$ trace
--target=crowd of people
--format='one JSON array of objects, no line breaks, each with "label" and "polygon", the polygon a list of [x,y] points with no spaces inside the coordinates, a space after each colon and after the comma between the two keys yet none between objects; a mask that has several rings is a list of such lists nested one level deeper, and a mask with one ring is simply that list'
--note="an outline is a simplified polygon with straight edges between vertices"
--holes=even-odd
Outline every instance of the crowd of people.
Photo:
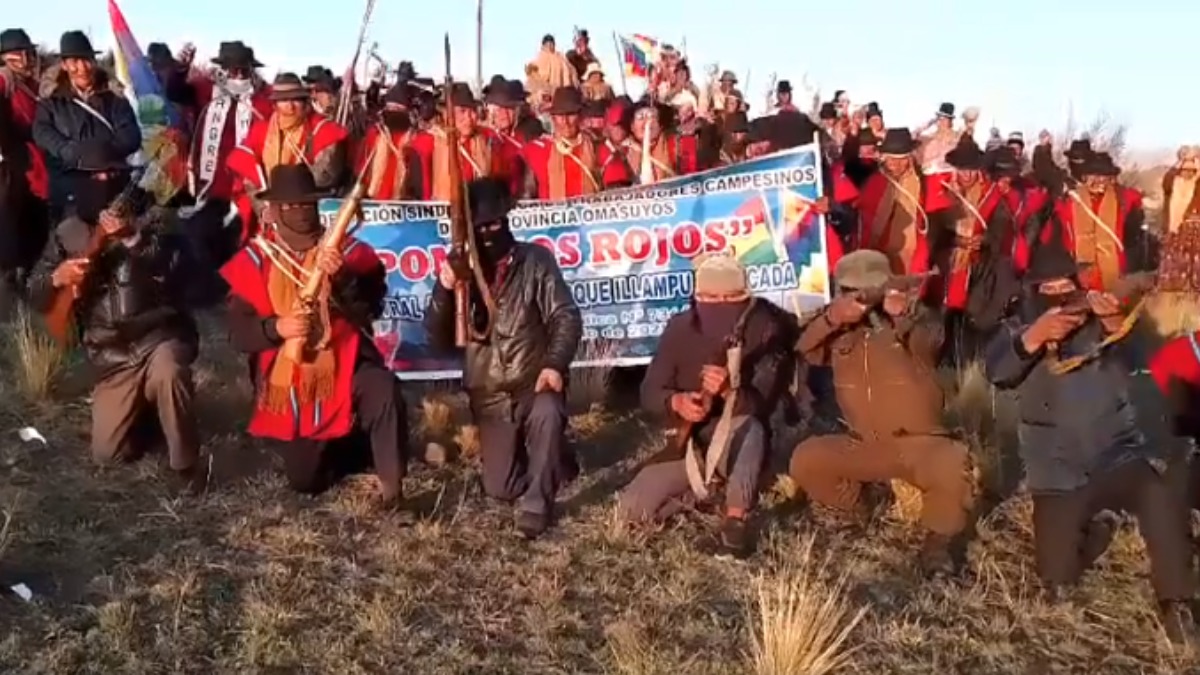
[{"label": "crowd of people", "polygon": [[[256,394],[248,434],[277,442],[290,486],[304,493],[320,493],[349,472],[371,469],[378,478],[380,511],[402,509],[410,445],[402,390],[370,338],[387,292],[385,270],[371,247],[352,237],[327,247],[316,203],[363,182],[370,200],[454,200],[464,180],[480,275],[468,279],[461,259],[442,266],[424,320],[437,346],[455,350],[460,287],[473,299],[462,383],[482,439],[482,483],[487,496],[515,504],[515,528],[534,539],[553,525],[556,495],[581,469],[564,437],[569,369],[582,338],[581,314],[550,252],[515,240],[506,217],[518,199],[564,199],[662,181],[817,141],[829,190],[816,207],[826,216],[833,300],[819,312],[800,318],[751,295],[746,271],[734,256],[719,252],[696,258],[693,303],[668,323],[641,387],[643,408],[665,419],[670,439],[620,494],[620,511],[631,521],[661,521],[696,503],[719,510],[721,550],[741,556],[753,548],[750,526],[780,407],[787,407],[798,370],[844,421],[835,432],[804,439],[791,456],[790,475],[819,515],[858,526],[871,515],[866,494],[894,479],[910,483],[924,495],[919,568],[932,577],[953,577],[961,567],[953,545],[969,527],[975,493],[967,447],[944,422],[944,395],[934,372],[941,364],[980,358],[996,387],[1017,390],[1022,454],[1034,508],[1035,565],[1049,598],[1062,598],[1109,545],[1119,510],[1134,513],[1147,546],[1158,612],[1172,641],[1193,641],[1195,576],[1190,530],[1189,443],[1199,433],[1200,347],[1195,333],[1179,334],[1148,361],[1165,396],[1181,449],[1151,444],[1136,417],[1128,379],[1141,357],[1131,330],[1150,297],[1200,292],[1194,261],[1200,223],[1197,155],[1185,148],[1166,177],[1158,227],[1149,227],[1141,193],[1121,183],[1113,157],[1077,138],[1058,165],[1049,133],[1028,152],[1020,134],[975,143],[976,112],[943,103],[923,128],[888,126],[877,102],[854,108],[845,91],[808,113],[795,107],[787,81],[778,83],[775,108],[752,119],[732,72],[698,88],[681,53],[665,48],[642,99],[614,94],[583,30],[565,55],[548,35],[520,81],[497,74],[482,89],[420,77],[408,62],[362,90],[321,66],[262,80],[253,48],[239,41],[222,43],[209,69],[194,63],[195,49],[149,45],[148,57],[191,132],[187,187],[168,204],[152,204],[127,160],[143,141],[133,109],[114,89],[85,33],[66,32],[57,51],[61,65],[43,87],[30,36],[14,28],[0,33],[0,266],[7,300],[45,311],[67,298],[81,344],[94,368],[92,451],[98,462],[125,461],[162,442],[183,491],[204,492],[208,477],[196,428],[191,367],[200,346],[194,311],[222,302],[232,348],[248,355]],[[300,288],[318,271],[328,279],[319,312],[299,301]]]}]

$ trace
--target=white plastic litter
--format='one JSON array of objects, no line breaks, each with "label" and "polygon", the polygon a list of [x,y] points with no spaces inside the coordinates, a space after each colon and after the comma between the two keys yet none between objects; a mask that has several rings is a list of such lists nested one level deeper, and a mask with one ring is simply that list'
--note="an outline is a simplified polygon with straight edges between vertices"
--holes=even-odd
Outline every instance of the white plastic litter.
[{"label": "white plastic litter", "polygon": [[13,592],[23,600],[27,602],[31,602],[33,597],[32,591],[25,584],[21,583],[10,587]]},{"label": "white plastic litter", "polygon": [[30,427],[20,428],[18,432],[21,441],[27,443],[36,441],[41,443],[44,445],[48,445],[46,440],[36,428]]}]

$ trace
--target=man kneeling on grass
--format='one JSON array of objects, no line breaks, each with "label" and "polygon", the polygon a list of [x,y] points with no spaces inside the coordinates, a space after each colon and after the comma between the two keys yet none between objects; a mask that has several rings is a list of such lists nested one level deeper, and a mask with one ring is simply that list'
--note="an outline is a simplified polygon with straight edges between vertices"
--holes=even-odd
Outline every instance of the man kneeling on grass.
[{"label": "man kneeling on grass", "polygon": [[790,357],[785,328],[767,301],[750,297],[745,267],[732,255],[718,254],[697,258],[695,269],[695,297],[691,308],[670,318],[641,387],[642,408],[665,417],[675,433],[667,448],[650,460],[619,497],[619,509],[626,519],[636,521],[664,520],[682,510],[690,500],[711,501],[723,487],[724,505],[719,540],[722,551],[738,557],[749,553],[751,546],[746,519],[755,502],[769,447],[769,419],[786,388],[784,362]]},{"label": "man kneeling on grass", "polygon": [[182,300],[181,237],[165,230],[160,209],[149,207],[153,197],[129,183],[129,170],[122,157],[92,157],[94,170],[108,175],[104,180],[94,179],[81,186],[75,197],[82,202],[103,205],[115,200],[97,219],[108,241],[96,255],[85,257],[95,233],[88,223],[74,215],[58,226],[55,235],[58,245],[50,249],[66,256],[65,260],[50,252],[35,273],[31,301],[38,310],[48,311],[59,293],[74,293],[73,320],[95,377],[92,399],[92,456],[100,463],[131,461],[164,441],[178,489],[198,495],[207,487],[207,465],[201,462],[193,401],[192,365],[200,345],[197,329]]},{"label": "man kneeling on grass", "polygon": [[[380,484],[374,508],[391,512],[401,505],[407,455],[407,421],[398,379],[386,366],[371,337],[372,322],[381,316],[386,289],[386,271],[372,247],[349,236],[339,249],[321,245],[322,231],[317,202],[329,194],[319,191],[310,168],[300,164],[273,168],[264,198],[273,212],[272,225],[243,248],[220,271],[230,288],[227,317],[233,348],[250,355],[256,395],[248,432],[253,436],[286,442],[280,453],[290,485],[299,493],[318,494],[349,474],[373,468]],[[319,268],[327,275],[329,286],[328,313],[308,314],[298,309],[299,286],[305,273]],[[310,352],[296,360],[284,347],[289,340],[307,341]]]},{"label": "man kneeling on grass", "polygon": [[1123,329],[1124,316],[1119,301],[1110,294],[1091,292],[1082,298],[1076,263],[1062,246],[1048,243],[1036,249],[1024,281],[1026,286],[1017,315],[1006,320],[987,346],[987,376],[997,387],[1018,389],[1020,418],[1020,451],[1033,501],[1033,522],[1036,568],[1050,599],[1058,600],[1108,548],[1116,526],[1106,509],[1130,510],[1137,518],[1150,561],[1150,576],[1163,626],[1171,641],[1194,643],[1196,632],[1190,604],[1195,588],[1189,543],[1188,510],[1181,491],[1174,489],[1167,475],[1167,448],[1151,447],[1138,429],[1129,387],[1130,365],[1127,340],[1100,350],[1099,342]]},{"label": "man kneeling on grass", "polygon": [[[582,318],[552,252],[536,244],[515,242],[507,217],[515,202],[507,182],[487,177],[469,183],[467,193],[485,289],[480,289],[472,279],[472,334],[466,348],[463,382],[481,439],[484,491],[492,498],[517,504],[516,528],[528,539],[539,537],[551,524],[557,491],[579,471],[565,445],[566,413],[565,379],[582,335]],[[462,261],[448,261],[442,267],[426,313],[425,326],[434,347],[445,352],[455,347],[455,267]],[[487,317],[481,291],[487,290],[494,299],[495,316]],[[489,320],[494,330],[484,335]]]},{"label": "man kneeling on grass", "polygon": [[821,315],[807,323],[795,349],[811,364],[832,366],[837,401],[849,428],[849,433],[810,437],[797,446],[791,458],[790,475],[796,486],[814,502],[834,508],[838,516],[850,515],[852,526],[862,525],[871,515],[863,493],[864,485],[898,479],[919,489],[922,494],[921,522],[928,531],[917,561],[923,573],[935,578],[956,572],[950,544],[967,526],[972,494],[967,447],[950,436],[942,423],[945,395],[934,374],[944,335],[942,322],[916,302],[916,291],[893,277],[887,256],[875,250],[860,250],[839,259],[833,276],[839,293]]}]

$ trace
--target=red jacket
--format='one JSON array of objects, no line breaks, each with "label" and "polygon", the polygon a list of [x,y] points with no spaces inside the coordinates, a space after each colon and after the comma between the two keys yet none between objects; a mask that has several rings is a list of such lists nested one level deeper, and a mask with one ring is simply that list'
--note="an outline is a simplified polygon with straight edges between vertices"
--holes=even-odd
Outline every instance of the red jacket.
[{"label": "red jacket", "polygon": [[0,105],[8,107],[6,118],[15,126],[16,138],[24,143],[28,151],[29,161],[25,174],[31,193],[43,200],[48,198],[49,190],[49,176],[44,157],[32,139],[32,128],[37,109],[38,100],[37,93],[38,82],[31,80],[21,82],[8,68],[0,68]]}]

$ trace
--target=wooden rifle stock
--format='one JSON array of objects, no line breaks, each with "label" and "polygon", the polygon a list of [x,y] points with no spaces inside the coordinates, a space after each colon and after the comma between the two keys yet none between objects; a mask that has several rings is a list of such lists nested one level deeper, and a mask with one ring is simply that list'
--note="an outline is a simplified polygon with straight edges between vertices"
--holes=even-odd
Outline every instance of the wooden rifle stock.
[{"label": "wooden rifle stock", "polygon": [[[367,183],[361,176],[350,193],[345,197],[332,225],[322,238],[319,248],[341,250],[352,224],[358,215],[367,190]],[[326,275],[317,267],[309,272],[299,296],[300,309],[311,314],[316,311],[316,306],[327,280]],[[296,362],[301,362],[305,356],[305,351],[313,342],[311,333],[309,339],[295,338],[288,340],[283,346],[282,356]]]},{"label": "wooden rifle stock", "polygon": [[[74,306],[79,294],[79,284],[54,288],[49,304],[44,314],[44,320],[47,332],[60,347],[65,348],[70,345]],[[106,232],[99,223],[93,228],[88,244],[81,257],[90,262],[95,260],[111,240],[125,233],[125,228],[112,233]],[[126,187],[105,211],[120,217],[129,217],[129,200],[132,193],[145,169],[143,168],[134,173]]]}]

